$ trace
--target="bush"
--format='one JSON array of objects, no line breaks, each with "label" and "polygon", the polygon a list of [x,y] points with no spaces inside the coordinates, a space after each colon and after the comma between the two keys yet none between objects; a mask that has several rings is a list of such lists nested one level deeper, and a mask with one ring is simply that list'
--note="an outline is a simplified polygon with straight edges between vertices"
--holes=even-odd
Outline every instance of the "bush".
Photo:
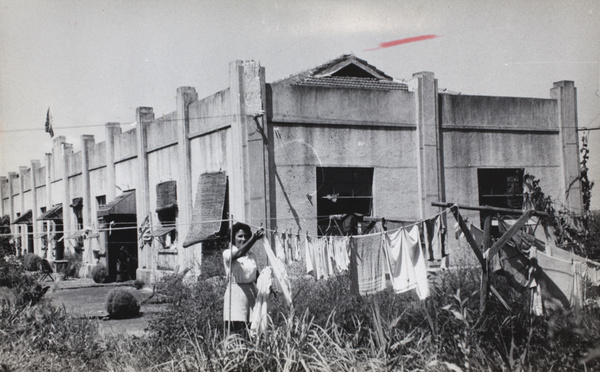
[{"label": "bush", "polygon": [[33,305],[40,301],[48,289],[48,287],[43,288],[36,280],[34,276],[28,275],[25,272],[24,264],[15,256],[4,256],[4,258],[0,260],[0,287],[5,287],[10,288],[16,297],[16,303],[17,307],[21,308],[29,304]]},{"label": "bush", "polygon": [[145,282],[142,280],[136,279],[134,282],[134,287],[138,290],[142,289],[145,285]]},{"label": "bush", "polygon": [[126,290],[117,288],[110,291],[107,296],[106,305],[106,310],[108,313],[110,318],[117,319],[125,319],[139,316],[140,305],[137,299],[133,294]]},{"label": "bush", "polygon": [[81,254],[69,252],[66,252],[64,256],[65,260],[69,261],[67,268],[66,275],[66,276],[71,277],[78,277],[79,269],[80,269],[82,265],[82,261]]},{"label": "bush", "polygon": [[188,342],[180,336],[185,333],[206,339],[210,339],[216,331],[219,335],[223,328],[223,298],[226,287],[226,279],[215,277],[206,281],[198,281],[191,285],[184,284],[179,275],[167,275],[156,285],[164,289],[160,291],[167,296],[168,307],[166,311],[162,311],[150,320],[149,329],[150,339],[157,347],[177,347]]},{"label": "bush", "polygon": [[23,265],[26,271],[39,271],[42,258],[33,253],[27,253],[24,258],[23,261]]},{"label": "bush", "polygon": [[92,278],[96,283],[104,283],[108,280],[108,276],[106,268],[103,264],[97,264],[92,270],[91,272]]}]

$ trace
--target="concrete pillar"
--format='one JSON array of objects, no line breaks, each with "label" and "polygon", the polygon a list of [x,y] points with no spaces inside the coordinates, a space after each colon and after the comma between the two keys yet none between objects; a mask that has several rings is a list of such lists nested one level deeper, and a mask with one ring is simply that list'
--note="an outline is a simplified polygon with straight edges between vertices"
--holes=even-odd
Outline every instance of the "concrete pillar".
[{"label": "concrete pillar", "polygon": [[106,141],[106,163],[107,175],[106,173],[107,182],[106,201],[107,203],[113,200],[116,196],[116,189],[115,166],[115,147],[114,145],[115,141],[115,137],[121,133],[121,129],[119,123],[110,122],[112,123],[106,123],[105,127]]},{"label": "concrete pillar", "polygon": [[[45,204],[46,210],[50,209],[52,205],[52,171],[53,173],[52,164],[52,153],[45,153],[46,183],[46,202]],[[46,227],[46,238],[48,243],[47,250],[44,256],[50,258],[47,256],[52,250],[52,246],[56,243],[50,242],[51,232],[51,222],[47,221],[41,221]]]},{"label": "concrete pillar", "polygon": [[[83,205],[82,210],[83,228],[92,228],[92,202],[90,185],[89,164],[89,154],[90,148],[93,148],[95,144],[94,135],[82,135],[81,138],[82,164],[82,173]],[[90,241],[86,239],[84,243],[83,263],[92,264],[94,260],[92,249],[90,247]],[[82,270],[86,273],[87,273],[87,270]]]},{"label": "concrete pillar", "polygon": [[44,255],[41,249],[41,242],[40,238],[37,238],[38,234],[43,230],[40,228],[40,224],[37,220],[38,216],[39,216],[38,209],[37,188],[36,175],[40,167],[40,160],[31,160],[31,179],[32,201],[32,220],[34,239],[33,238],[34,246],[34,253],[40,256]]},{"label": "concrete pillar", "polygon": [[576,212],[581,212],[583,208],[583,202],[581,190],[579,155],[579,140],[577,130],[577,104],[576,89],[573,81],[560,81],[555,83],[550,92],[552,98],[557,100],[558,114],[558,125],[561,148],[561,160],[562,180],[560,180],[564,194],[559,196],[567,207]]},{"label": "concrete pillar", "polygon": [[[19,188],[19,204],[18,208],[21,215],[22,215],[26,212],[25,207],[25,200],[24,193],[26,189],[26,186],[24,181],[25,177],[25,173],[28,171],[28,167],[24,166],[19,166],[19,178],[18,182]],[[21,230],[21,241],[23,254],[28,253],[30,249],[29,244],[29,240],[27,234],[27,227],[23,226],[19,226]]]},{"label": "concrete pillar", "polygon": [[51,190],[52,180],[52,153],[45,153],[45,157],[46,179],[46,209],[49,209],[52,205],[52,200],[51,198],[52,194]]},{"label": "concrete pillar", "polygon": [[19,169],[19,182],[18,180],[19,188],[19,212],[22,214],[26,213],[25,212],[25,199],[24,194],[26,186],[24,183],[25,174],[28,170],[28,167],[24,166],[20,166]]},{"label": "concrete pillar", "polygon": [[4,206],[4,199],[6,196],[4,190],[4,186],[7,182],[7,178],[3,176],[1,177],[0,178],[0,217],[2,217],[7,213]]},{"label": "concrete pillar", "polygon": [[[8,180],[9,204],[9,214],[11,224],[15,219],[14,190],[14,181],[17,177],[17,173],[15,172],[9,172],[8,176]],[[12,232],[12,227],[11,230]]]},{"label": "concrete pillar", "polygon": [[70,157],[73,152],[73,148],[72,144],[62,142],[61,146],[62,178],[63,189],[62,196],[62,208],[64,236],[64,243],[65,249],[72,248],[72,240],[65,237],[72,234],[75,230],[75,224],[73,224],[72,212],[70,209],[71,200],[69,182],[69,161]]},{"label": "concrete pillar", "polygon": [[[17,172],[9,172],[8,177],[8,181],[9,203],[9,207],[10,229],[12,235],[16,235],[17,231],[18,231],[16,226],[11,224],[15,219],[14,193],[14,183],[17,176]],[[15,254],[19,254],[18,250]]]},{"label": "concrete pillar", "polygon": [[[178,168],[177,186],[178,222],[177,227],[180,245],[183,242],[188,232],[192,218],[193,208],[192,186],[191,171],[191,154],[189,138],[189,104],[198,100],[198,95],[194,87],[179,87],[177,90],[177,114],[178,136]],[[195,268],[198,274],[201,263],[201,254],[195,255],[193,250],[180,250],[180,262],[185,267],[190,267]]]},{"label": "concrete pillar", "polygon": [[[147,139],[146,126],[155,119],[152,107],[138,107],[136,110],[136,125],[138,173],[138,177],[136,187],[136,209],[138,228],[147,216],[151,214],[150,205],[150,198],[147,147]],[[152,272],[155,267],[152,249],[145,249],[140,251],[138,247],[138,267],[136,275],[137,278],[146,282],[153,282]]]},{"label": "concrete pillar", "polygon": [[264,115],[257,114],[263,112],[266,106],[265,71],[257,61],[238,61],[230,63],[230,85],[232,124],[231,130],[232,136],[232,162],[233,166],[229,183],[230,209],[235,219],[243,221],[253,226],[262,225],[270,229],[270,206],[268,137]]},{"label": "concrete pillar", "polygon": [[417,129],[416,134],[416,142],[418,185],[418,197],[420,201],[417,215],[422,219],[437,213],[437,208],[431,206],[431,202],[445,200],[445,194],[442,186],[443,172],[441,165],[441,140],[440,125],[438,115],[438,103],[437,80],[432,72],[420,72],[414,74],[409,84],[410,89],[415,92],[416,116]]}]

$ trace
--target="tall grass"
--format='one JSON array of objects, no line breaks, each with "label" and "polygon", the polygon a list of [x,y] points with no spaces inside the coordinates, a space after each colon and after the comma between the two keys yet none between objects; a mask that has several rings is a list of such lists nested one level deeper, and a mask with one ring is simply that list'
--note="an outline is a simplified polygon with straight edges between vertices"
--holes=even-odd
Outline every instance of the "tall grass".
[{"label": "tall grass", "polygon": [[412,293],[396,294],[388,290],[373,296],[359,297],[349,293],[349,277],[344,275],[320,281],[299,276],[293,282],[295,298],[294,308],[288,308],[279,296],[272,294],[270,301],[270,328],[264,333],[247,337],[236,335],[225,336],[222,327],[222,310],[225,279],[217,277],[190,284],[168,277],[164,281],[167,309],[150,320],[146,338],[99,336],[97,320],[76,318],[44,301],[6,312],[0,323],[0,364],[10,370],[179,371],[388,371],[392,370],[463,371],[542,371],[559,370],[588,371],[600,369],[600,306],[593,299],[581,310],[557,312],[540,318],[529,314],[527,294],[514,291],[498,278],[495,284],[511,307],[509,311],[492,296],[484,313],[479,312],[479,273],[475,270],[464,269],[441,273],[433,279],[430,298],[422,302]]}]

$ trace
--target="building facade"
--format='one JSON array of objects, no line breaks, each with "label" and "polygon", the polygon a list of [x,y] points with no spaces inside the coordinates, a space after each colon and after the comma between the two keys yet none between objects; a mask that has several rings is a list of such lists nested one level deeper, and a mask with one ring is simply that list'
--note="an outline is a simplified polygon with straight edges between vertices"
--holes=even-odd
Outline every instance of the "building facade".
[{"label": "building facade", "polygon": [[[419,72],[407,81],[398,81],[353,55],[346,55],[277,82],[265,83],[265,69],[256,61],[232,61],[227,88],[201,100],[193,87],[178,88],[175,112],[156,118],[151,107],[137,108],[135,128],[123,132],[120,123],[106,123],[106,140],[97,144],[92,136],[83,135],[78,153],[62,136],[54,137],[52,152],[47,154],[44,164],[36,160],[1,179],[1,213],[10,215],[14,235],[22,251],[61,260],[65,251],[79,252],[84,263],[81,275],[86,275],[97,262],[105,263],[113,280],[136,277],[150,283],[165,273],[184,268],[201,270],[202,250],[214,236],[224,233],[228,216],[256,227],[320,235],[330,233],[332,216],[354,214],[403,221],[420,221],[441,211],[430,204],[435,201],[521,208],[524,174],[531,174],[540,180],[544,192],[574,211],[582,208],[579,172],[576,90],[572,81],[555,82],[547,99],[464,95],[440,90],[433,72]],[[480,219],[479,212],[464,212],[465,217]]]}]

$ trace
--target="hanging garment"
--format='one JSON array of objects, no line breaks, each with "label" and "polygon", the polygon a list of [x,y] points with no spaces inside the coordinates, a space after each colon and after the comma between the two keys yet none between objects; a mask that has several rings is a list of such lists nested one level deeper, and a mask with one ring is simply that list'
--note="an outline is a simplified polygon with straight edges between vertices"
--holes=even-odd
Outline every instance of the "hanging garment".
[{"label": "hanging garment", "polygon": [[293,261],[299,261],[300,259],[300,238],[299,234],[295,234],[297,235],[291,235],[292,258]]},{"label": "hanging garment", "polygon": [[305,243],[305,257],[306,269],[306,273],[312,275],[316,277],[315,268],[316,267],[314,255],[314,247],[312,239],[307,235],[306,234]]},{"label": "hanging garment", "polygon": [[350,263],[349,248],[349,237],[332,237],[332,249],[333,271],[336,273],[340,273],[348,269]]},{"label": "hanging garment", "polygon": [[329,278],[329,272],[327,262],[328,257],[327,254],[328,237],[318,238],[312,238],[307,235],[306,242],[306,256],[307,274],[312,274],[316,279]]},{"label": "hanging garment", "polygon": [[537,272],[538,274],[536,279],[541,287],[544,308],[561,308],[580,307],[583,301],[581,280],[582,268],[581,262],[571,262],[558,259],[547,255],[541,252],[537,252],[536,258],[538,267]]},{"label": "hanging garment", "polygon": [[251,324],[250,329],[258,334],[264,332],[268,326],[268,302],[272,280],[272,268],[268,266],[261,271],[257,281],[257,292],[256,301],[250,317]]},{"label": "hanging garment", "polygon": [[278,292],[281,292],[288,306],[292,305],[291,287],[290,283],[284,263],[276,257],[266,236],[263,236],[262,241],[269,263],[272,269],[275,280],[275,285]]},{"label": "hanging garment", "polygon": [[366,295],[376,293],[385,289],[385,259],[382,245],[383,241],[383,234],[377,234],[356,236],[350,237],[351,253],[351,269],[350,271],[352,283],[352,290],[361,295]]},{"label": "hanging garment", "polygon": [[274,241],[276,257],[283,261],[285,261],[285,253],[283,244],[282,239],[282,235],[275,233],[274,235],[275,241]]},{"label": "hanging garment", "polygon": [[384,250],[387,260],[393,288],[396,293],[402,293],[410,290],[415,289],[418,297],[422,300],[428,297],[430,293],[427,277],[427,268],[425,255],[421,247],[418,226],[414,225],[412,228],[404,229],[400,229],[395,232],[385,234],[385,239]]}]

